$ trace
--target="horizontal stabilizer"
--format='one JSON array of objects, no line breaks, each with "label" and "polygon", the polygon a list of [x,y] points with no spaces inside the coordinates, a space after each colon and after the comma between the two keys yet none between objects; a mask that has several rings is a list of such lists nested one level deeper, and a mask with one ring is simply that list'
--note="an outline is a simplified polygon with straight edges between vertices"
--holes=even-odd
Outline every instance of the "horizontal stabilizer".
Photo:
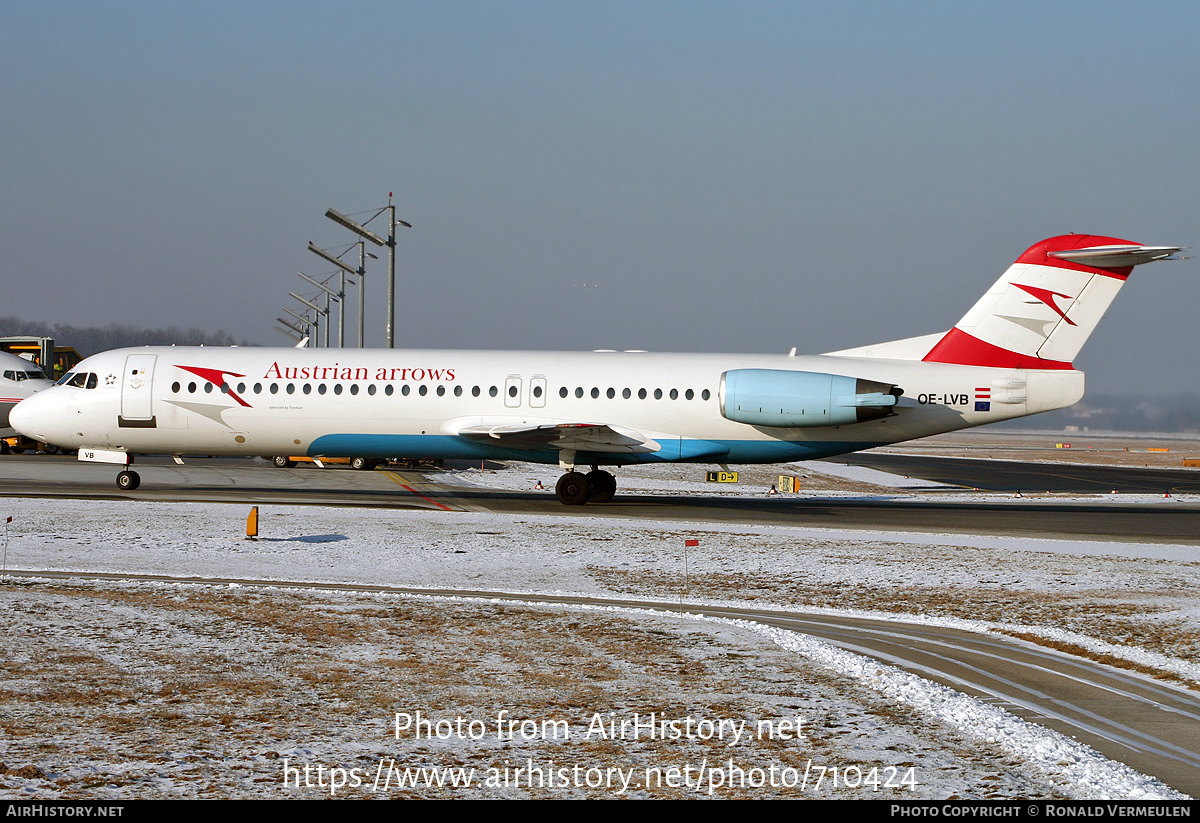
[{"label": "horizontal stabilizer", "polygon": [[1050,257],[1102,268],[1120,268],[1137,265],[1166,258],[1182,249],[1183,247],[1131,245],[1106,245],[1079,249],[1047,252]]}]

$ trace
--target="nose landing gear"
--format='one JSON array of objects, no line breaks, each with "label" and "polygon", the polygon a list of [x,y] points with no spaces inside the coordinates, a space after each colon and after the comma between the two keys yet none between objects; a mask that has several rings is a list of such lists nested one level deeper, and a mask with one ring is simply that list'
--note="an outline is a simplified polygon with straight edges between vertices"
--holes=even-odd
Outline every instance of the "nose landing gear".
[{"label": "nose landing gear", "polygon": [[137,489],[140,485],[140,476],[136,471],[128,470],[124,470],[119,472],[116,479],[116,483],[119,488],[124,491],[132,491]]}]

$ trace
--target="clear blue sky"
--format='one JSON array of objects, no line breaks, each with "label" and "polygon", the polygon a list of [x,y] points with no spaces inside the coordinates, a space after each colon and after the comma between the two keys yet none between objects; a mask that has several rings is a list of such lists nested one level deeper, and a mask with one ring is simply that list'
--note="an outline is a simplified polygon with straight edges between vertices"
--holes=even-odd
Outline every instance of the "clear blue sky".
[{"label": "clear blue sky", "polygon": [[[306,251],[307,242],[341,250],[353,237],[323,217],[326,208],[368,215],[395,191],[400,216],[415,225],[401,235],[399,345],[448,347],[817,352],[948,329],[1026,246],[1055,233],[1091,232],[1151,243],[1200,245],[1200,54],[1196,3],[518,2],[10,2],[0,7],[0,115],[3,119],[0,256],[4,314],[60,323],[198,326],[266,344],[287,344],[273,328],[290,291],[313,294],[294,273],[323,274],[331,268]],[[1176,392],[1195,388],[1200,266],[1187,262],[1139,268],[1078,360],[1092,391]],[[383,343],[383,261],[368,267],[368,343]]]}]

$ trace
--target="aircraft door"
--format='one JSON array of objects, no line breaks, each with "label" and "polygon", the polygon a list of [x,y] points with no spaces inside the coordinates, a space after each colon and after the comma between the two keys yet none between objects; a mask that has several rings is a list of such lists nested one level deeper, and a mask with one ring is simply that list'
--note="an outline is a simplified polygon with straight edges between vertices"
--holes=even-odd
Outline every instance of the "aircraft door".
[{"label": "aircraft door", "polygon": [[546,403],[546,378],[543,376],[533,376],[530,381],[530,388],[529,405],[533,408],[543,408]]},{"label": "aircraft door", "polygon": [[520,376],[510,375],[506,378],[504,400],[506,407],[513,408],[518,408],[521,404],[521,396],[520,396],[522,380]]},{"label": "aircraft door", "polygon": [[135,425],[154,426],[154,417],[152,411],[152,384],[157,355],[147,354],[132,354],[127,356],[121,383],[121,405],[120,424],[125,425],[131,423]]}]

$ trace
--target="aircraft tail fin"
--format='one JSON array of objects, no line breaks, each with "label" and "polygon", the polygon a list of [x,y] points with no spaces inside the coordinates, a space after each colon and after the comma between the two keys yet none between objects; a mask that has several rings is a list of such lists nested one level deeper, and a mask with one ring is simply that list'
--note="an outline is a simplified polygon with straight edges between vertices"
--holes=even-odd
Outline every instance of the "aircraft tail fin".
[{"label": "aircraft tail fin", "polygon": [[1181,247],[1147,246],[1108,237],[1072,234],[1048,238],[1025,251],[965,316],[924,355],[923,361],[1021,369],[1073,369],[1071,363],[1113,300],[1134,266],[1168,257]]}]

